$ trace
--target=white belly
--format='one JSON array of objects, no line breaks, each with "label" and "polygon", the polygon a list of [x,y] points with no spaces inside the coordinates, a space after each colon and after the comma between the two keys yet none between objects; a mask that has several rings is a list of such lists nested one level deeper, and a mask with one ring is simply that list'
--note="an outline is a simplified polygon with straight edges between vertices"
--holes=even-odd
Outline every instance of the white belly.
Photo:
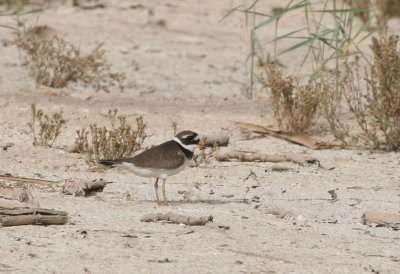
[{"label": "white belly", "polygon": [[142,177],[152,178],[156,178],[165,179],[170,176],[174,175],[182,171],[187,166],[188,162],[187,160],[183,165],[176,169],[163,169],[145,168],[139,167],[131,163],[126,162],[122,162],[121,164],[115,166],[121,167],[125,169],[130,171],[135,174]]}]

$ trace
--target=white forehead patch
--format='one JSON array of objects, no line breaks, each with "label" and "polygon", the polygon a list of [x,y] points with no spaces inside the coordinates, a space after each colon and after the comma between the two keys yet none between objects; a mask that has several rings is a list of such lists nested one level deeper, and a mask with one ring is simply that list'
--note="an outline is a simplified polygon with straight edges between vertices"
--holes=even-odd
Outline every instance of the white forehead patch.
[{"label": "white forehead patch", "polygon": [[[191,136],[193,136],[193,134],[188,134],[181,136],[182,139],[186,139],[190,137]],[[197,137],[197,135],[195,139],[194,137],[194,140],[198,140],[196,139]]]}]

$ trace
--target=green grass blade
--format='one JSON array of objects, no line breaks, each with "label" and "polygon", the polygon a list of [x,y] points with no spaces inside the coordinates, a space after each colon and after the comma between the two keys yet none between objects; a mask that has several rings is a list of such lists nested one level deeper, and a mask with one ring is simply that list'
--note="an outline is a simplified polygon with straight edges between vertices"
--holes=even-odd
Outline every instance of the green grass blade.
[{"label": "green grass blade", "polygon": [[282,35],[277,37],[272,40],[267,42],[266,44],[268,44],[279,41],[280,40],[287,38],[300,38],[298,37],[293,37],[292,35],[301,31],[303,31],[307,29],[308,28],[302,28],[297,30],[296,30]]},{"label": "green grass blade", "polygon": [[233,8],[226,13],[219,21],[219,23],[223,21],[226,18],[236,11],[242,11],[239,8],[243,6],[242,4],[240,5],[239,5]]}]

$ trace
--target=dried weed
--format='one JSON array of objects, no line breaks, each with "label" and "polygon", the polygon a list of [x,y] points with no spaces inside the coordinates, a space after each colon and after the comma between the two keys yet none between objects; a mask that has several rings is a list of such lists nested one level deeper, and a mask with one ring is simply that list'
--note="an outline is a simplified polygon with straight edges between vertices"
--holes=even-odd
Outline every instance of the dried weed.
[{"label": "dried weed", "polygon": [[[375,149],[381,148],[385,148],[391,151],[400,150],[400,54],[398,50],[399,42],[400,38],[396,35],[388,36],[387,31],[383,31],[378,38],[373,37],[371,46],[374,56],[374,61],[369,70],[365,72],[364,80],[359,73],[360,69],[358,59],[353,66],[346,62],[346,74],[345,81],[341,81],[340,87],[342,90],[350,110],[355,116],[359,125],[363,132],[363,137],[365,144],[370,145]],[[365,83],[365,89],[363,89],[362,83]]]},{"label": "dried weed", "polygon": [[359,17],[362,21],[366,23],[374,17],[375,17],[378,24],[373,27],[380,27],[385,26],[389,18],[396,17],[400,17],[400,2],[397,0],[378,0],[374,1],[370,0],[345,0],[346,3],[352,8],[356,10],[355,15]]},{"label": "dried weed", "polygon": [[334,72],[325,72],[326,78],[324,78],[324,81],[320,90],[320,101],[319,110],[321,114],[326,120],[328,123],[330,132],[332,133],[336,140],[340,141],[344,146],[348,146],[348,140],[347,140],[350,135],[350,129],[348,125],[343,122],[343,118],[339,110],[341,109],[341,103],[343,96],[341,90],[338,86],[338,79],[340,75]]},{"label": "dried weed", "polygon": [[319,102],[318,91],[318,86],[310,81],[307,85],[299,85],[297,79],[291,76],[284,78],[281,71],[276,67],[278,66],[268,60],[265,65],[266,79],[266,84],[271,90],[271,97],[273,106],[274,114],[280,128],[295,132],[306,132],[311,126],[316,113]]},{"label": "dried weed", "polygon": [[97,46],[87,55],[83,56],[78,48],[72,44],[67,42],[59,35],[46,35],[44,40],[42,33],[50,28],[46,26],[40,26],[30,29],[17,37],[16,46],[25,52],[25,60],[29,67],[30,73],[33,77],[37,85],[42,85],[57,88],[62,88],[72,84],[81,83],[92,86],[97,91],[102,90],[109,93],[114,86],[123,92],[123,81],[126,76],[122,73],[117,73],[111,72],[111,64],[106,61],[104,51],[101,44]]},{"label": "dried weed", "polygon": [[142,116],[136,117],[136,130],[126,123],[126,117],[122,115],[117,116],[119,110],[115,109],[113,110],[109,110],[108,116],[111,124],[111,129],[104,127],[100,127],[96,124],[90,124],[89,129],[85,128],[77,131],[77,137],[75,141],[77,152],[86,154],[88,161],[97,163],[101,159],[113,159],[131,157],[137,151],[142,148],[143,142],[147,136],[145,132],[145,124]]},{"label": "dried weed", "polygon": [[63,118],[63,112],[55,113],[51,115],[45,114],[42,109],[37,109],[35,104],[31,104],[32,121],[27,123],[31,130],[33,137],[33,144],[46,147],[52,147],[55,141],[59,135],[62,127],[66,122]]}]

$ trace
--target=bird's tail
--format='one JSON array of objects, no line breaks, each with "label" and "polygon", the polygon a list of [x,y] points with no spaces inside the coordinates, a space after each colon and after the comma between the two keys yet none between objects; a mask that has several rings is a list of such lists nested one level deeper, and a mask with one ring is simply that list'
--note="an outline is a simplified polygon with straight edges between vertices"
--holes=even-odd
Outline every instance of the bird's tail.
[{"label": "bird's tail", "polygon": [[106,166],[112,166],[116,164],[117,162],[114,160],[101,160],[100,159],[99,164]]}]

